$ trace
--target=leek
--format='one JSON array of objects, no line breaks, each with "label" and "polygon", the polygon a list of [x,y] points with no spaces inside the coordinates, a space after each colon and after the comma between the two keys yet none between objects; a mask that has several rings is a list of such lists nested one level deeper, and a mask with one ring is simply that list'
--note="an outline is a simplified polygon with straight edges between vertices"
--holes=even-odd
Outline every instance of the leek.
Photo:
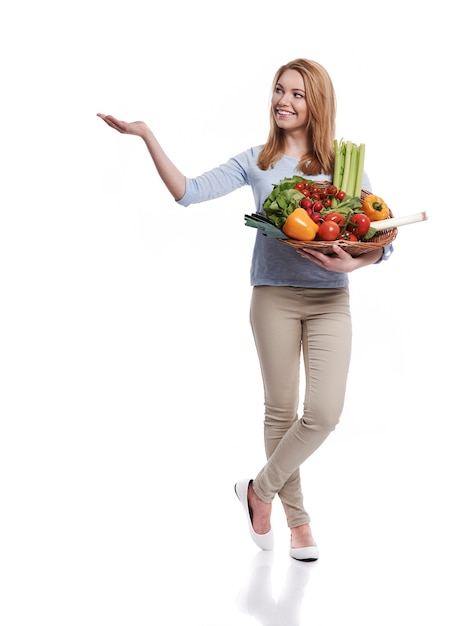
[{"label": "leek", "polygon": [[376,231],[380,231],[399,227],[404,225],[411,224],[422,221],[426,221],[428,218],[426,211],[422,212],[404,216],[388,218],[383,220],[371,222],[370,227]]}]

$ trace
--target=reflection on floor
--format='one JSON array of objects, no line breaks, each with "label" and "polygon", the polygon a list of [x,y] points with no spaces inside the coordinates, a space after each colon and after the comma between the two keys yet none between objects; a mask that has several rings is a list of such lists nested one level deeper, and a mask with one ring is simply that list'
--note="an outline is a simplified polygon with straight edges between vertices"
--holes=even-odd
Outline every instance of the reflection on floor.
[{"label": "reflection on floor", "polygon": [[284,583],[279,593],[275,594],[272,577],[272,570],[274,562],[274,553],[261,551],[254,558],[251,564],[248,579],[238,594],[236,601],[237,607],[245,614],[252,617],[262,626],[300,626],[301,611],[306,589],[314,563],[304,563],[291,559],[286,570]]}]

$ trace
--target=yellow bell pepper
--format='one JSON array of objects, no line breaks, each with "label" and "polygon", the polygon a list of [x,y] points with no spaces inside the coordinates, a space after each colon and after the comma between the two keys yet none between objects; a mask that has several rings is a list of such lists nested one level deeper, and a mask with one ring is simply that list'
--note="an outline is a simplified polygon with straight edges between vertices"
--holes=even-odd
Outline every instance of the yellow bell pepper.
[{"label": "yellow bell pepper", "polygon": [[309,216],[307,212],[304,208],[296,208],[288,216],[282,229],[285,234],[292,239],[303,241],[310,241],[314,240],[319,228],[318,224],[313,221]]},{"label": "yellow bell pepper", "polygon": [[371,222],[386,219],[389,217],[389,209],[386,203],[379,197],[375,195],[367,195],[362,201],[362,208],[365,213],[369,218]]}]

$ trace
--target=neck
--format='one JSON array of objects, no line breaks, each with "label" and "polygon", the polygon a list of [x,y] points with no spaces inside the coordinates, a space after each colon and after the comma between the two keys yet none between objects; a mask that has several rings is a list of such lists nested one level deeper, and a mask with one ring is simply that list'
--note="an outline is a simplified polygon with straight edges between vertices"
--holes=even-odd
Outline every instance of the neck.
[{"label": "neck", "polygon": [[300,159],[310,151],[308,146],[307,139],[304,132],[296,135],[293,134],[285,135],[284,142],[284,154],[295,158]]}]

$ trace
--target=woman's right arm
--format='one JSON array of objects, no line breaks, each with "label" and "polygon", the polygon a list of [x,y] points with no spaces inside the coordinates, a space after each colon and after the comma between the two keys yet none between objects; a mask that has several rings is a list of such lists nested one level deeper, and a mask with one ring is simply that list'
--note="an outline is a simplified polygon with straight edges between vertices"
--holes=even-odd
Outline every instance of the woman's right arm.
[{"label": "woman's right arm", "polygon": [[145,143],[159,175],[161,179],[176,201],[184,197],[186,186],[186,182],[185,177],[172,162],[166,154],[150,129],[144,122],[140,121],[131,122],[131,123],[124,122],[110,115],[100,113],[96,114],[102,119],[111,127],[123,134],[129,134],[141,137]]}]

